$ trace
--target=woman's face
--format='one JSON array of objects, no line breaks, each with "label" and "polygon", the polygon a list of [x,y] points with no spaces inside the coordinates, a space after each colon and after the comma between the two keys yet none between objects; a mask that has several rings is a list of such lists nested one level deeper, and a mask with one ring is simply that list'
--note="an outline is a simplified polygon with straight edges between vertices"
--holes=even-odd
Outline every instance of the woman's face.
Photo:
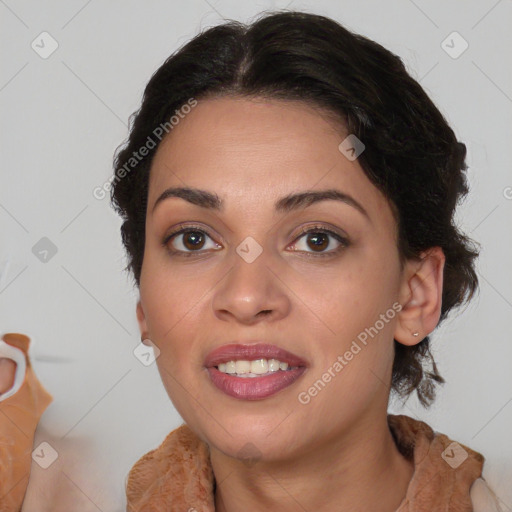
[{"label": "woman's face", "polygon": [[[182,418],[211,448],[239,458],[248,442],[258,457],[276,460],[307,452],[352,427],[354,422],[379,418],[386,412],[394,353],[393,340],[404,277],[398,260],[396,224],[387,200],[366,177],[357,160],[348,159],[338,147],[347,135],[313,108],[297,102],[221,98],[199,101],[162,142],[152,163],[149,188],[145,248],[141,277],[138,315],[141,332],[161,350],[156,362],[167,392]],[[297,356],[306,367],[296,372],[298,378],[278,391],[259,376],[260,385],[249,382],[252,377],[240,377],[204,367],[209,353],[227,344],[253,345],[257,342],[276,346]],[[172,195],[157,202],[166,189],[184,187],[209,192],[223,204],[218,210],[210,200],[202,206]],[[287,200],[291,195],[317,193],[328,190],[337,190],[343,200]],[[231,388],[230,395],[213,383],[211,374]],[[282,369],[270,376],[282,385]],[[191,229],[166,240],[170,234],[185,228]],[[238,357],[243,361],[263,358],[259,357]]]}]

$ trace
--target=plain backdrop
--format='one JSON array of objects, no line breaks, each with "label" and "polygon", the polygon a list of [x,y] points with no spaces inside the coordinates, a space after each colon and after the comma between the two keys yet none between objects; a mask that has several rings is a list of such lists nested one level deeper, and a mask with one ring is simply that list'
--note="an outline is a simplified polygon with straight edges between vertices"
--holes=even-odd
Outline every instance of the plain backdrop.
[{"label": "plain backdrop", "polygon": [[402,57],[408,69],[430,95],[468,149],[470,193],[457,214],[459,225],[483,247],[478,264],[481,291],[469,306],[449,318],[433,335],[433,352],[446,384],[438,390],[437,400],[429,410],[421,408],[414,397],[405,404],[391,403],[391,412],[408,414],[427,422],[435,429],[485,455],[484,475],[497,492],[504,510],[512,510],[512,347],[509,322],[512,317],[512,187],[512,63],[511,0],[456,0],[273,1],[197,0],[183,1],[83,0],[37,1],[1,0],[0,5],[0,112],[1,136],[0,233],[0,332],[23,332],[32,338],[30,353],[36,374],[54,399],[39,423],[34,448],[46,440],[59,453],[59,459],[45,471],[33,463],[31,484],[24,511],[32,512],[33,497],[43,488],[51,495],[53,478],[75,496],[73,511],[122,511],[125,507],[124,488],[126,473],[140,456],[159,445],[169,432],[182,423],[162,386],[155,363],[145,367],[133,353],[140,341],[135,314],[136,292],[123,268],[126,263],[119,232],[120,221],[106,199],[97,200],[92,189],[103,185],[112,173],[112,157],[116,147],[126,139],[129,115],[139,108],[143,89],[151,75],[170,54],[201,30],[222,22],[224,18],[251,21],[263,10],[287,8],[331,16],[351,30],[370,37]]}]

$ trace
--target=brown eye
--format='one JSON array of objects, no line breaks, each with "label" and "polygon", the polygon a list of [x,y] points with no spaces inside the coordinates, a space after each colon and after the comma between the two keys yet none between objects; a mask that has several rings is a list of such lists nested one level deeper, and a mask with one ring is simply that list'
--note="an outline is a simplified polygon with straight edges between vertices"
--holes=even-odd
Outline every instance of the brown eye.
[{"label": "brown eye", "polygon": [[316,251],[317,249],[321,251],[327,248],[329,244],[329,236],[325,233],[309,233],[306,238],[308,245]]},{"label": "brown eye", "polygon": [[320,226],[306,229],[301,231],[301,235],[296,239],[300,243],[295,242],[293,246],[298,247],[297,252],[303,252],[310,256],[334,256],[349,245],[348,239],[335,232]]},{"label": "brown eye", "polygon": [[198,231],[188,231],[182,234],[182,243],[186,249],[192,250],[197,249],[201,249],[203,246],[205,241],[205,237],[203,233]]},{"label": "brown eye", "polygon": [[[173,254],[187,256],[193,255],[193,253],[199,253],[208,249],[215,249],[220,248],[219,244],[215,243],[207,233],[201,229],[193,227],[188,227],[172,233],[165,238],[162,243]],[[209,239],[211,242],[209,247],[206,247]]]}]

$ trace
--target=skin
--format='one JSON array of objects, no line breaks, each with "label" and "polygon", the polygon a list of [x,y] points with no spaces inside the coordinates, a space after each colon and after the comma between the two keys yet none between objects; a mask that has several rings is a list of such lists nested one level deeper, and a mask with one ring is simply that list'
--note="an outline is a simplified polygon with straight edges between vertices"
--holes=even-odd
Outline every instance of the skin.
[{"label": "skin", "polygon": [[[158,368],[169,397],[184,420],[210,447],[212,466],[217,483],[216,510],[224,512],[283,510],[329,511],[337,509],[395,511],[404,497],[415,467],[398,452],[387,425],[387,410],[394,353],[393,338],[406,345],[414,345],[435,328],[440,316],[444,256],[440,248],[433,248],[417,261],[409,261],[401,268],[397,247],[397,226],[388,201],[368,179],[357,161],[349,161],[337,148],[346,135],[342,126],[304,103],[227,97],[201,101],[163,140],[151,165],[145,246],[137,314],[141,335],[159,348]],[[264,400],[247,401],[229,397],[212,385],[203,363],[210,350],[236,340],[241,343],[259,340],[277,345],[305,359],[310,365],[297,382]],[[306,406],[298,401],[298,393],[306,391],[346,352],[357,335],[375,323],[397,301],[403,308]],[[274,201],[291,193],[334,188],[354,197],[366,210],[368,217],[350,205],[329,199],[286,214],[274,213]],[[222,212],[210,211],[176,197],[164,200],[152,211],[156,198],[170,186],[190,186],[214,192],[226,203]],[[183,234],[163,245],[162,241],[174,226],[198,222],[205,233],[199,256],[183,257],[168,250],[198,252]],[[318,224],[344,234],[350,242],[331,258],[317,255],[335,250],[340,244],[330,236],[320,250],[298,230]],[[249,264],[235,250],[248,235],[255,239],[264,252]],[[249,465],[238,452],[250,441],[257,459]]]}]

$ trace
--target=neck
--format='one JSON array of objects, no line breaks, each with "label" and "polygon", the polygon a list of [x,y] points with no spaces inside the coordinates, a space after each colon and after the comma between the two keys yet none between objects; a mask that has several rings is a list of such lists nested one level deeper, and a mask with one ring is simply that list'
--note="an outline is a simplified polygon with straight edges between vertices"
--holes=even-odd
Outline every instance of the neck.
[{"label": "neck", "polygon": [[242,461],[229,457],[215,450],[211,450],[211,462],[216,481],[215,510],[221,512],[236,512],[240,510],[262,511],[279,510],[283,512],[301,510],[313,510],[320,512],[336,510],[343,504],[343,510],[374,510],[394,512],[403,500],[414,471],[414,464],[399,453],[388,426],[386,415],[378,423],[373,417],[369,420],[359,422],[343,435],[337,435],[335,439],[326,439],[323,444],[293,460],[267,461],[261,460],[249,467]]}]

